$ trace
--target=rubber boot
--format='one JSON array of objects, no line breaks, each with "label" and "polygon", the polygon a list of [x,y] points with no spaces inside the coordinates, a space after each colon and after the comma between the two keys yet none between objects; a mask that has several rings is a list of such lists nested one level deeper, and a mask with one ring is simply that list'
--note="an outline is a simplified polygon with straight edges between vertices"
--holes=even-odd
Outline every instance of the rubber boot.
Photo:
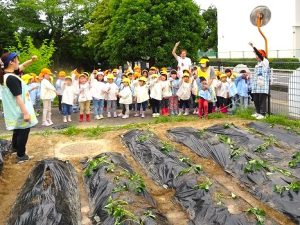
[{"label": "rubber boot", "polygon": [[80,117],[79,122],[83,122],[83,114],[80,114]]},{"label": "rubber boot", "polygon": [[89,122],[90,122],[90,114],[86,114],[86,121]]},{"label": "rubber boot", "polygon": [[169,108],[165,108],[165,116],[169,116]]},{"label": "rubber boot", "polygon": [[165,108],[162,108],[161,111],[161,115],[164,116],[165,116]]}]

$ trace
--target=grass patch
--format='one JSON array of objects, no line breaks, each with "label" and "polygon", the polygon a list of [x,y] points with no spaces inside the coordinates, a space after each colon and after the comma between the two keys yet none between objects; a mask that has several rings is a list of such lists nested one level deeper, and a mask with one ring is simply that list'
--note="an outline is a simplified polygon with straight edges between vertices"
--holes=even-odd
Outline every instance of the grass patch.
[{"label": "grass patch", "polygon": [[300,129],[300,120],[291,119],[286,116],[282,115],[272,115],[270,116],[265,118],[264,121],[271,124],[276,124],[284,126],[288,128],[295,129],[295,128]]},{"label": "grass patch", "polygon": [[245,108],[241,108],[237,109],[237,110],[234,116],[244,119],[251,120],[255,119],[251,116],[253,113],[253,109],[249,108],[243,109]]},{"label": "grass patch", "polygon": [[199,120],[199,118],[195,116],[185,116],[181,115],[183,116],[174,116],[164,117],[162,116],[157,118],[152,122],[149,123],[153,124],[166,123],[183,122],[194,121]]},{"label": "grass patch", "polygon": [[214,112],[216,113],[208,114],[208,119],[215,119],[224,118],[228,117],[228,115],[223,113],[218,112]]}]

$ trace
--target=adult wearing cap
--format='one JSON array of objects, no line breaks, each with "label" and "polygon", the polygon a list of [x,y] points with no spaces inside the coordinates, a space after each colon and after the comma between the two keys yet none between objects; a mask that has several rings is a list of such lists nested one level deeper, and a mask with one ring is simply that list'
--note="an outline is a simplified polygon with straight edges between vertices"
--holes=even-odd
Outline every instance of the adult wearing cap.
[{"label": "adult wearing cap", "polygon": [[178,63],[177,70],[180,77],[182,77],[184,69],[185,70],[189,70],[190,73],[191,71],[192,63],[191,59],[187,57],[187,50],[183,49],[182,49],[179,57],[176,53],[176,51],[177,49],[180,43],[181,42],[177,42],[174,47],[172,53],[174,57],[177,61]]},{"label": "adult wearing cap", "polygon": [[256,55],[256,59],[258,62],[256,66],[255,65],[255,70],[254,74],[252,78],[252,83],[251,87],[256,111],[252,116],[256,118],[257,119],[261,119],[265,118],[267,106],[267,98],[269,93],[269,89],[270,71],[269,62],[267,58],[266,53],[264,50],[258,50],[254,47],[252,43],[248,43],[253,49]]},{"label": "adult wearing cap", "polygon": [[17,53],[11,53],[7,52],[2,55],[0,62],[0,80],[2,95],[3,106],[4,114],[4,118],[7,130],[13,131],[12,143],[12,147],[17,153],[17,163],[20,163],[30,159],[30,157],[26,153],[26,146],[30,131],[30,128],[34,126],[38,123],[29,94],[28,87],[23,80],[18,77],[15,73],[19,68],[19,61]]},{"label": "adult wearing cap", "polygon": [[[198,75],[201,81],[202,80],[204,79],[207,80],[209,86],[211,86],[214,79],[216,79],[216,74],[214,69],[209,63],[209,58],[207,57],[202,57],[199,62],[200,63],[200,67],[198,69]],[[208,113],[212,113],[213,109],[213,103],[211,102],[209,102],[208,107]]]}]

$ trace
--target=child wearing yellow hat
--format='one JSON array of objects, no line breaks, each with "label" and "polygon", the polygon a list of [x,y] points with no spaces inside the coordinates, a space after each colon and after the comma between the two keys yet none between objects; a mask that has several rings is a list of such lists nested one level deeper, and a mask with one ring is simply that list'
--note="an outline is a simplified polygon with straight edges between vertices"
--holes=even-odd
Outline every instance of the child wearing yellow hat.
[{"label": "child wearing yellow hat", "polygon": [[136,117],[141,116],[141,118],[144,118],[145,116],[145,112],[148,104],[149,96],[149,87],[147,83],[148,79],[144,77],[140,77],[138,80],[138,84],[135,88],[133,95],[137,103],[137,111],[135,115],[134,116]]},{"label": "child wearing yellow hat", "polygon": [[39,102],[40,94],[40,84],[37,78],[36,74],[32,73],[30,73],[31,79],[30,79],[28,84],[30,96],[31,100],[37,116],[39,115],[39,112],[38,112],[40,108]]},{"label": "child wearing yellow hat", "polygon": [[161,105],[162,107],[161,112],[163,116],[169,116],[169,100],[172,95],[171,84],[170,80],[168,78],[167,71],[162,71],[161,74],[160,78],[162,87],[162,98]]},{"label": "child wearing yellow hat", "polygon": [[59,112],[62,113],[62,108],[61,104],[62,98],[62,88],[64,83],[65,75],[66,77],[66,72],[64,71],[59,71],[58,75],[58,79],[56,81],[55,86],[57,93],[58,100]]},{"label": "child wearing yellow hat", "polygon": [[227,75],[225,74],[221,74],[220,79],[220,80],[216,86],[217,94],[217,107],[218,107],[220,112],[225,113],[227,113],[227,108],[229,96],[229,84],[227,81]]},{"label": "child wearing yellow hat", "polygon": [[42,121],[43,121],[42,125],[45,126],[49,126],[53,125],[53,123],[51,117],[51,104],[52,100],[56,97],[56,90],[52,83],[49,81],[51,81],[51,77],[50,75],[52,74],[50,69],[46,68],[45,68],[41,70],[40,76],[44,77],[43,78],[43,80],[41,82],[41,95],[40,97],[43,103],[43,116]]},{"label": "child wearing yellow hat", "polygon": [[90,83],[88,79],[88,74],[87,74],[84,73],[79,76],[79,92],[78,90],[79,95],[78,100],[80,107],[80,115],[79,122],[83,122],[84,114],[85,113],[87,122],[90,122],[90,105],[92,98],[91,91],[91,87]]},{"label": "child wearing yellow hat", "polygon": [[111,118],[113,114],[114,119],[115,118],[117,118],[117,114],[116,110],[117,106],[118,86],[115,84],[114,79],[114,75],[112,74],[108,74],[107,77],[107,82],[105,88],[106,97],[107,101],[107,117],[110,118]]},{"label": "child wearing yellow hat", "polygon": [[118,115],[124,119],[130,118],[129,117],[129,115],[130,111],[129,106],[133,103],[132,98],[133,98],[132,93],[130,86],[130,79],[128,78],[124,78],[122,81],[123,85],[122,88],[118,94],[119,98],[120,98],[119,103],[122,104],[123,108],[122,113]]},{"label": "child wearing yellow hat", "polygon": [[[187,71],[185,71],[182,76],[182,80],[181,80],[177,94],[179,101],[179,116],[183,114],[183,115],[189,115],[190,103],[191,94],[192,90],[192,84],[190,81],[190,73]],[[184,114],[183,113],[184,110]]]}]

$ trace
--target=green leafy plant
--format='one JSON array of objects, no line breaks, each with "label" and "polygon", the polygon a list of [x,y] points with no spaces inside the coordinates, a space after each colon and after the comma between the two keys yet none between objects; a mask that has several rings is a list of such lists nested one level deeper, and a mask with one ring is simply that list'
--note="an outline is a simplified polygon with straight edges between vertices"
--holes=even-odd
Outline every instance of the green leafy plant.
[{"label": "green leafy plant", "polygon": [[173,147],[170,143],[163,141],[162,144],[162,146],[160,150],[165,153],[168,153],[174,150],[174,145]]},{"label": "green leafy plant", "polygon": [[199,174],[202,170],[202,166],[200,165],[194,164],[182,170],[177,174],[175,178],[176,178],[183,175],[190,173],[192,171],[193,171],[197,174]]},{"label": "green leafy plant", "polygon": [[258,160],[252,160],[248,161],[245,167],[244,168],[244,172],[248,173],[253,172],[259,171],[264,168],[268,168],[267,162],[266,161],[257,159]]},{"label": "green leafy plant", "polygon": [[248,208],[247,212],[252,214],[256,216],[257,222],[258,225],[264,225],[266,214],[264,210],[254,207],[249,209]]},{"label": "green leafy plant", "polygon": [[223,128],[226,129],[230,128],[231,127],[229,123],[225,123],[224,125],[223,123]]},{"label": "green leafy plant", "polygon": [[286,191],[287,191],[291,190],[295,192],[299,192],[300,188],[300,182],[298,181],[294,181],[296,182],[292,182],[288,185],[287,186],[277,185],[274,186],[273,191],[277,193],[282,194]]},{"label": "green leafy plant", "polygon": [[140,136],[137,138],[137,140],[138,142],[143,143],[147,141],[148,139],[149,141],[150,135],[148,134],[144,134]]},{"label": "green leafy plant", "polygon": [[125,206],[129,204],[125,201],[119,200],[115,200],[110,196],[104,208],[108,213],[110,215],[115,219],[115,221],[114,225],[120,225],[124,223],[126,221],[131,221],[140,224],[140,222],[138,218],[131,212],[125,209]]},{"label": "green leafy plant", "polygon": [[156,217],[154,213],[150,210],[148,210],[144,212],[144,216],[147,218],[156,219]]},{"label": "green leafy plant", "polygon": [[300,164],[300,152],[295,153],[293,154],[292,159],[288,164],[290,168],[295,168],[299,165],[297,164]]},{"label": "green leafy plant", "polygon": [[207,179],[203,182],[197,184],[192,188],[197,189],[201,189],[207,191],[209,191],[209,189],[213,183],[212,182],[209,178],[205,178]]},{"label": "green leafy plant", "polygon": [[122,192],[127,191],[129,190],[128,186],[125,184],[118,184],[112,191],[112,193]]},{"label": "green leafy plant", "polygon": [[267,150],[270,146],[275,145],[275,146],[279,146],[279,145],[277,141],[274,137],[275,136],[271,135],[269,137],[265,139],[265,142],[257,147],[254,151],[257,152],[261,153]]},{"label": "green leafy plant", "polygon": [[185,163],[189,165],[191,165],[191,163],[190,158],[186,157],[179,157],[179,159],[180,161]]},{"label": "green leafy plant", "polygon": [[124,169],[120,174],[120,176],[127,177],[128,179],[128,185],[125,186],[127,186],[127,190],[133,190],[138,194],[144,192],[146,188],[146,186],[143,179],[139,174],[135,173],[131,173],[128,171]]},{"label": "green leafy plant", "polygon": [[115,166],[111,161],[109,161],[107,156],[101,156],[103,157],[96,158],[92,160],[89,161],[87,166],[84,171],[84,176],[90,177],[92,174],[94,170],[98,169],[101,165],[105,164],[107,165],[106,170],[108,172],[114,172]]},{"label": "green leafy plant", "polygon": [[229,145],[229,146],[231,150],[230,154],[230,158],[234,160],[238,159],[245,151],[245,150],[237,146],[236,145],[231,139],[231,138],[226,135],[218,135],[219,139],[219,141],[225,144]]},{"label": "green leafy plant", "polygon": [[267,163],[266,161],[258,159],[254,159],[247,162],[246,166],[244,167],[244,171],[245,173],[249,173],[259,171],[263,169],[265,169],[271,172],[275,172],[275,171],[280,173],[288,177],[292,175],[292,174],[290,171],[273,166]]}]

